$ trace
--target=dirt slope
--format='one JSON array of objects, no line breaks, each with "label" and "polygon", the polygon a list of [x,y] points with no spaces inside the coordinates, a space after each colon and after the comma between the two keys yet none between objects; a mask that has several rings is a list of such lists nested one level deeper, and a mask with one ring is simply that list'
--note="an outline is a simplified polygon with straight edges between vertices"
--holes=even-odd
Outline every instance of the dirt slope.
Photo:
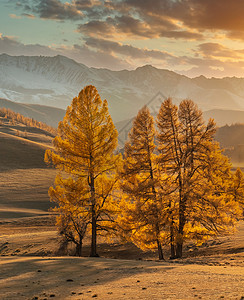
[{"label": "dirt slope", "polygon": [[1,120],[0,129],[0,219],[4,219],[20,217],[25,217],[45,214],[51,206],[49,199],[48,192],[49,187],[53,184],[56,173],[54,169],[48,167],[44,161],[44,155],[47,148],[52,148],[52,141],[53,137],[47,132],[38,128],[25,126],[21,124],[12,125],[9,120]]}]

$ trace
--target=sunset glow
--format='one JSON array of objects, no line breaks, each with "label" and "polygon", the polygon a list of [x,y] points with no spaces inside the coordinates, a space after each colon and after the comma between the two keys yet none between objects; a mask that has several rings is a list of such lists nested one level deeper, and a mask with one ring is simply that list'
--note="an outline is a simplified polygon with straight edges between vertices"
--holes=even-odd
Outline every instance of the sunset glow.
[{"label": "sunset glow", "polygon": [[71,0],[67,1],[59,0],[2,0],[0,4],[0,53],[6,53],[12,55],[42,55],[53,56],[57,54],[61,54],[92,67],[107,68],[114,70],[131,69],[147,64],[160,68],[172,70],[191,77],[202,75],[209,77],[244,76],[244,2],[240,0],[229,1],[223,0],[120,0],[113,1],[93,0]]}]

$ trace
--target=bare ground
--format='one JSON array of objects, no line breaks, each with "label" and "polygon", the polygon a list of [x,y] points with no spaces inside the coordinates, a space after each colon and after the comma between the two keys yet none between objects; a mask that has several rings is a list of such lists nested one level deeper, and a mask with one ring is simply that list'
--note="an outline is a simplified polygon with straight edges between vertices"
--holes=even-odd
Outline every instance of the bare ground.
[{"label": "bare ground", "polygon": [[56,299],[89,299],[93,298],[106,299],[219,299],[223,298],[228,299],[244,299],[244,271],[243,267],[237,266],[214,266],[166,262],[123,260],[118,260],[102,258],[81,258],[59,257],[46,258],[42,257],[3,257],[0,261],[1,266],[0,295],[1,299],[48,299],[52,297],[56,297]]},{"label": "bare ground", "polygon": [[[181,260],[168,260],[168,249],[165,249],[166,262],[158,262],[156,252],[143,252],[131,244],[121,244],[117,242],[109,244],[100,240],[98,247],[100,258],[94,258],[84,257],[80,258],[68,256],[60,258],[58,250],[58,237],[54,225],[54,217],[40,216],[35,217],[4,220],[0,222],[0,269],[0,299],[47,299],[51,298],[60,299],[89,299],[93,298],[106,299],[239,299],[244,300],[244,222],[240,223],[238,232],[234,235],[215,240],[211,240],[203,246],[197,248],[190,244],[185,247],[185,257]],[[84,255],[89,256],[89,241],[85,240]]]}]

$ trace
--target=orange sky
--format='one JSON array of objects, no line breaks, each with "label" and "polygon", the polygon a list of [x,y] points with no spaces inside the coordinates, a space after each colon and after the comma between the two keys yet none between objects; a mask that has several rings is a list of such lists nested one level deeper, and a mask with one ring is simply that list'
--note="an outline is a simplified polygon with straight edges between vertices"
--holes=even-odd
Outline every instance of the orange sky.
[{"label": "orange sky", "polygon": [[244,77],[244,0],[107,0],[72,0],[68,1],[60,0],[0,0],[0,53],[7,53],[11,55],[52,55],[60,54],[65,55],[89,66],[110,68],[114,70],[131,69],[147,64],[151,64],[159,68],[166,68],[192,77],[201,75],[218,77],[231,76]]}]

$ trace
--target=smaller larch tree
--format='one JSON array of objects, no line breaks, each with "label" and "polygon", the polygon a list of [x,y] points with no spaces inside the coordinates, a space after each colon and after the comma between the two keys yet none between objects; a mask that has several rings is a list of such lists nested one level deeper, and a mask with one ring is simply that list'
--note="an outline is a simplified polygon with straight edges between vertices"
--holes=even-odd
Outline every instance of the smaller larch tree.
[{"label": "smaller larch tree", "polygon": [[124,230],[125,237],[133,242],[142,249],[158,249],[159,260],[164,259],[162,246],[165,242],[165,223],[166,223],[164,198],[161,195],[161,190],[159,180],[160,174],[156,160],[155,147],[155,134],[154,121],[147,107],[143,107],[139,112],[133,123],[133,126],[129,134],[129,138],[125,145],[123,170],[122,173],[122,182],[121,187],[124,194],[124,200],[122,203],[121,215],[118,220],[120,225]]}]

